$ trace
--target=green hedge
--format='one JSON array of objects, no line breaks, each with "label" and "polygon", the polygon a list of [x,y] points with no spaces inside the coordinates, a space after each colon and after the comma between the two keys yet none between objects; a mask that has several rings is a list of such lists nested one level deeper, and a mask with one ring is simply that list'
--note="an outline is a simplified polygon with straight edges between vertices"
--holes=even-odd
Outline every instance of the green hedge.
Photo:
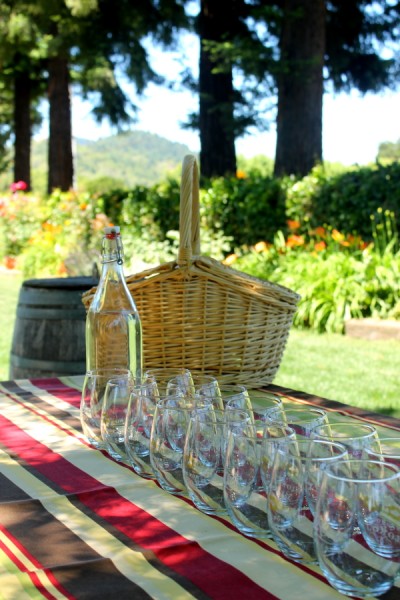
[{"label": "green hedge", "polygon": [[376,165],[369,167],[353,168],[345,172],[328,177],[321,167],[314,169],[312,173],[300,181],[294,182],[286,182],[286,198],[287,214],[290,218],[308,222],[310,227],[325,226],[337,229],[344,233],[358,234],[364,239],[368,241],[373,239],[373,230],[371,226],[371,215],[375,215],[379,209],[388,210],[395,213],[398,227],[400,224],[400,163],[396,162],[386,165]]},{"label": "green hedge", "polygon": [[[398,226],[400,217],[400,162],[387,165],[373,165],[369,167],[350,168],[346,171],[333,174],[321,167],[317,167],[306,177],[300,180],[289,178],[278,179],[255,172],[241,178],[220,178],[209,181],[200,191],[202,230],[207,229],[210,234],[221,232],[231,240],[231,250],[245,245],[250,246],[261,240],[272,242],[277,231],[288,232],[287,219],[300,221],[300,233],[319,226],[359,235],[366,241],[373,240],[373,229],[371,225],[371,215],[376,215],[378,209],[394,211]],[[164,241],[171,230],[179,230],[179,180],[170,178],[164,182],[151,187],[138,186],[130,190],[115,190],[102,194],[99,199],[102,209],[112,222],[128,228],[132,233],[141,234],[144,230],[158,241]]]}]

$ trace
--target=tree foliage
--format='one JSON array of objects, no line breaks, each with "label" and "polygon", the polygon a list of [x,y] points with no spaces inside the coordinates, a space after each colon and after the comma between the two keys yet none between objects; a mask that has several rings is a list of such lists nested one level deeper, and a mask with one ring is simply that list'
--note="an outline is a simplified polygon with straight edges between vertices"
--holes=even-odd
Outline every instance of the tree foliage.
[{"label": "tree foliage", "polygon": [[385,160],[396,161],[400,161],[400,139],[396,142],[392,142],[386,141],[381,143],[379,146],[377,158],[378,161]]}]

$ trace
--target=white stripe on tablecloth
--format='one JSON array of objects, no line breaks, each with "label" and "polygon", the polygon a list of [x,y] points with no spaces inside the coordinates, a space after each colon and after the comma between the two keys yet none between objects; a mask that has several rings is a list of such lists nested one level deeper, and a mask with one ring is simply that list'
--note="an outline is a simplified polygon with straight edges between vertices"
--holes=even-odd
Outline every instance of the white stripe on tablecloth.
[{"label": "white stripe on tablecloth", "polygon": [[[197,541],[204,550],[233,566],[271,593],[283,600],[292,600],[294,589],[309,600],[332,599],[343,598],[327,584],[287,561],[281,556],[270,552],[253,541],[225,527],[223,523],[211,518],[184,502],[159,489],[155,483],[138,477],[129,470],[113,462],[99,452],[85,446],[50,423],[41,421],[39,417],[31,413],[9,399],[2,400],[3,414],[39,442],[46,440],[46,445],[53,451],[60,454],[68,461],[105,485],[115,487],[122,496],[153,516],[189,540]],[[46,500],[55,493],[46,488],[36,489],[36,493],[40,492],[39,498]],[[275,543],[267,541],[266,545],[276,549]],[[310,566],[310,570],[319,573],[318,569]]]}]

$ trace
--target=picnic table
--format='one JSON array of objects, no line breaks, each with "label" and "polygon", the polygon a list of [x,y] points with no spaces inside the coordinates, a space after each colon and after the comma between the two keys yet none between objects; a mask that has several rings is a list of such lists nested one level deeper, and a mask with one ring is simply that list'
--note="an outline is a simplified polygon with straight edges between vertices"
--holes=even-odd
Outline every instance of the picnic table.
[{"label": "picnic table", "polygon": [[[7,600],[35,598],[102,599],[158,599],[273,600],[278,599],[337,600],[343,597],[328,584],[317,565],[298,565],[283,557],[272,540],[249,539],[237,531],[228,518],[208,516],[197,510],[187,498],[173,496],[164,491],[153,481],[139,478],[127,464],[115,462],[105,451],[91,447],[82,434],[79,411],[82,376],[67,376],[50,378],[3,381],[0,385],[0,596]],[[400,436],[400,420],[368,412],[302,392],[271,385],[271,390],[283,396],[285,404],[309,404],[327,409],[331,420],[355,419],[374,424],[382,436]],[[399,587],[394,587],[381,598],[394,599],[400,597]]]}]

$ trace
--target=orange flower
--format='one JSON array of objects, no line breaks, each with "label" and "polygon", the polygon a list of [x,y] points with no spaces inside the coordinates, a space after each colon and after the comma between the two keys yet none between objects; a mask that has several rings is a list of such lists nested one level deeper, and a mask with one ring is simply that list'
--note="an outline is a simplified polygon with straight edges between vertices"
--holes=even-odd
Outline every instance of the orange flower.
[{"label": "orange flower", "polygon": [[300,246],[304,245],[304,236],[298,235],[292,235],[288,237],[286,244],[286,246],[291,248],[296,246]]},{"label": "orange flower", "polygon": [[6,269],[11,269],[9,270],[15,269],[16,265],[16,257],[12,256],[5,256],[4,258],[4,262]]},{"label": "orange flower", "polygon": [[239,179],[244,179],[248,176],[246,174],[243,170],[238,169],[236,172],[236,177]]},{"label": "orange flower", "polygon": [[79,206],[80,210],[84,211],[85,209],[86,211],[87,205],[88,207],[87,203],[82,202]]},{"label": "orange flower", "polygon": [[326,235],[326,231],[324,227],[320,226],[316,228],[313,233],[317,236],[320,237],[324,238]]},{"label": "orange flower", "polygon": [[59,266],[57,270],[57,274],[63,276],[68,274],[68,272],[64,263],[63,261]]},{"label": "orange flower", "polygon": [[229,255],[223,260],[223,264],[227,265],[228,266],[232,264],[236,261],[237,257],[238,256],[234,253]]},{"label": "orange flower", "polygon": [[344,239],[344,235],[337,230],[338,229],[333,229],[332,232],[332,239],[337,242],[342,242]]},{"label": "orange flower", "polygon": [[296,220],[287,220],[287,224],[289,229],[292,231],[296,231],[300,226],[300,222]]},{"label": "orange flower", "polygon": [[257,243],[256,243],[254,247],[254,250],[259,253],[266,251],[268,249],[268,245],[265,241],[261,241]]},{"label": "orange flower", "polygon": [[324,241],[320,241],[316,243],[314,247],[317,252],[318,252],[322,251],[326,249],[326,243]]}]

